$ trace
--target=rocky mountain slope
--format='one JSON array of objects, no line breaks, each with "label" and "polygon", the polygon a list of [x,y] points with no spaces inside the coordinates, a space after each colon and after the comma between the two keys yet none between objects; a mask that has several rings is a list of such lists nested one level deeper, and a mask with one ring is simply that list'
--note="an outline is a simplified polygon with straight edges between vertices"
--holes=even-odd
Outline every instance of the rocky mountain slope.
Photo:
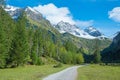
[{"label": "rocky mountain slope", "polygon": [[89,39],[94,39],[96,38],[90,35],[86,32],[84,30],[78,29],[80,28],[74,25],[72,25],[66,22],[60,21],[62,22],[60,22],[54,27],[61,33],[69,33],[75,36]]},{"label": "rocky mountain slope", "polygon": [[105,35],[95,28],[91,26],[86,28],[83,30],[89,34],[89,35],[100,38],[105,38]]},{"label": "rocky mountain slope", "polygon": [[10,17],[11,15],[13,19],[19,18],[18,17],[21,13],[23,10],[22,8],[21,10],[21,8],[8,5],[7,5],[4,10],[10,14]]}]

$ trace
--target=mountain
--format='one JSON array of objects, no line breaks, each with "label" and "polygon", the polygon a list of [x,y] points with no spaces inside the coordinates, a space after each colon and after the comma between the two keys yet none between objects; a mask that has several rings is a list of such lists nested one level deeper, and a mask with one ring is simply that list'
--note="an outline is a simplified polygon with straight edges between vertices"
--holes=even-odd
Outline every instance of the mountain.
[{"label": "mountain", "polygon": [[[94,39],[97,38],[99,37],[97,37],[91,36],[91,35],[83,30],[82,30],[78,27],[74,25],[68,24],[70,23],[64,22],[62,21],[58,23],[58,24],[53,27],[53,25],[49,22],[51,21],[49,21],[43,17],[41,13],[37,11],[33,8],[29,7],[24,8],[26,9],[21,9],[24,10],[26,12],[26,16],[28,21],[30,25],[34,26],[35,28],[39,28],[43,30],[44,28],[47,32],[48,30],[49,35],[51,35],[53,40],[56,41],[60,41],[58,42],[63,43],[69,40],[75,44],[78,48],[81,48],[82,47],[88,51],[88,52],[85,53],[91,53],[93,52],[94,44]],[[109,45],[111,42],[111,41],[107,39],[103,39],[105,40],[99,39],[101,40],[101,44],[102,44],[100,48],[102,49]],[[8,8],[11,10],[6,10],[12,12],[8,14],[14,13],[14,9],[13,11],[13,13],[11,9],[12,8]],[[90,46],[93,45],[92,47]]]},{"label": "mountain", "polygon": [[120,33],[119,31],[113,40],[113,44],[112,42],[111,47],[113,47],[118,48],[116,47],[120,48]]},{"label": "mountain", "polygon": [[27,17],[31,18],[31,19],[39,22],[40,20],[44,19],[41,13],[30,7],[29,6],[23,9],[18,7],[8,5],[3,9],[7,12],[8,12],[13,19],[18,18],[18,15],[19,17],[23,10],[24,11],[25,11],[27,15]]},{"label": "mountain", "polygon": [[23,12],[21,11],[25,11],[28,19],[30,23],[32,23],[38,26],[42,26],[40,27],[44,26],[42,25],[47,26],[42,28],[45,28],[49,30],[50,30],[52,26],[52,28],[54,28],[56,28],[51,30],[53,30],[57,29],[60,33],[69,33],[77,37],[79,37],[89,39],[96,39],[94,38],[104,39],[105,37],[101,32],[96,29],[92,27],[89,27],[83,30],[82,30],[78,27],[76,25],[72,25],[69,23],[61,21],[62,22],[60,22],[54,27],[51,25],[50,21],[49,21],[43,17],[43,16],[40,12],[33,8],[29,7],[29,6],[24,9],[21,9],[21,8],[8,5],[5,7],[5,11],[6,11],[11,15],[13,19],[15,19]]},{"label": "mountain", "polygon": [[23,10],[22,8],[21,10],[21,8],[8,5],[3,9],[10,14],[10,17],[11,15],[13,19],[19,18],[18,17],[21,13]]},{"label": "mountain", "polygon": [[27,18],[30,24],[31,24],[40,28],[45,29],[49,31],[50,31],[55,34],[59,34],[59,32],[51,25],[50,21],[44,18],[42,14],[33,8],[29,7],[26,7],[24,10],[27,16]]},{"label": "mountain", "polygon": [[80,37],[88,39],[96,39],[94,38],[104,39],[105,37],[101,32],[96,29],[92,27],[89,27],[83,30],[82,30],[78,27],[76,25],[72,25],[66,22],[60,21],[62,22],[60,22],[54,27],[61,33],[66,33],[66,32],[78,37]]},{"label": "mountain", "polygon": [[84,31],[88,33],[90,35],[96,37],[105,37],[104,34],[103,34],[98,30],[95,28],[91,26],[84,29]]},{"label": "mountain", "polygon": [[24,10],[26,14],[26,16],[30,24],[34,25],[34,27],[40,27],[53,32],[53,33],[57,33],[59,32],[55,30],[51,24],[50,21],[49,21],[43,17],[43,15],[41,13],[30,7],[29,6],[23,9],[21,8],[8,5],[3,9],[7,12],[8,12],[13,19],[17,19]]},{"label": "mountain", "polygon": [[102,60],[106,62],[120,62],[120,32],[118,32],[118,34],[114,37],[113,41],[110,46],[102,51]]},{"label": "mountain", "polygon": [[39,22],[43,19],[44,19],[41,13],[28,6],[29,7],[25,8],[25,11],[28,17],[31,18],[31,19],[36,21]]},{"label": "mountain", "polygon": [[43,17],[41,13],[37,11],[30,7],[29,6],[23,9],[18,7],[8,5],[3,9],[7,12],[8,12],[13,19],[18,18],[18,15],[19,17],[23,10],[24,11],[25,11],[27,15],[27,17],[31,18],[31,19],[39,22],[39,21],[43,19]]},{"label": "mountain", "polygon": [[83,30],[79,29],[76,25],[72,25],[66,22],[60,21],[62,22],[60,22],[54,27],[61,33],[69,33],[75,36],[89,39],[95,39],[95,37],[91,36]]}]

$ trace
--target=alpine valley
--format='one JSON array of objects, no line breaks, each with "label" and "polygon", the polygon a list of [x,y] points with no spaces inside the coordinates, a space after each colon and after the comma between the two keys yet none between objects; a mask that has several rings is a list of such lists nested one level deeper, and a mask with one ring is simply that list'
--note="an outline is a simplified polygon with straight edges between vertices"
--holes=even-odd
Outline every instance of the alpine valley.
[{"label": "alpine valley", "polygon": [[[5,37],[9,44],[8,48],[8,52],[7,52],[9,55],[8,58],[7,58],[9,62],[2,65],[1,66],[2,68],[7,67],[6,64],[7,64],[11,65],[9,67],[18,66],[22,64],[25,64],[21,60],[26,60],[26,58],[24,59],[20,58],[20,60],[16,60],[17,58],[12,59],[12,57],[9,57],[10,56],[17,56],[21,54],[20,52],[24,51],[23,49],[19,49],[19,45],[23,46],[24,49],[27,48],[29,54],[25,55],[20,55],[24,57],[27,56],[28,61],[24,61],[31,64],[41,64],[50,62],[57,61],[64,63],[72,63],[77,64],[85,62],[89,62],[94,61],[93,58],[95,54],[96,49],[99,45],[99,49],[97,48],[97,50],[101,51],[107,47],[111,44],[112,40],[107,37],[102,33],[98,30],[92,26],[88,26],[88,27],[84,29],[80,29],[78,26],[74,25],[71,24],[67,22],[61,21],[55,25],[56,24],[51,24],[51,22],[44,17],[39,10],[36,9],[31,7],[21,8],[8,5],[4,7],[4,11],[1,7],[1,9],[0,11],[5,15],[1,17],[1,20],[6,22],[5,23],[3,22],[2,25],[9,25],[7,33],[6,35],[8,35],[9,33],[10,38],[7,38]],[[10,20],[8,21],[5,20],[7,19],[6,16],[10,16],[9,17]],[[47,57],[54,60],[49,61],[48,58],[44,58]],[[12,29],[14,29],[10,32],[9,30]],[[12,27],[13,25],[18,27]],[[26,26],[24,27],[19,27],[21,26]],[[12,54],[15,53],[17,54]],[[27,44],[26,42],[27,40]]]},{"label": "alpine valley", "polygon": [[[120,18],[119,20],[120,12],[120,7],[114,7],[117,6],[113,3],[119,4],[119,0],[109,0],[105,1],[91,0],[75,0],[68,3],[63,0],[34,0],[0,0],[0,80],[120,80],[119,72],[120,66],[120,35],[119,26]],[[113,35],[108,37],[105,35]],[[105,5],[109,3],[109,6]]]}]

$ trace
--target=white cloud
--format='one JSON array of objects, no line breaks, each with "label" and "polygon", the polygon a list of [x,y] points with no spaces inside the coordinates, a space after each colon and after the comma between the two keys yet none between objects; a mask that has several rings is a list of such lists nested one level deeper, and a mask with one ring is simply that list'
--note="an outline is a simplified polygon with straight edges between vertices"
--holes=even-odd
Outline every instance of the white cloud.
[{"label": "white cloud", "polygon": [[85,26],[89,26],[94,22],[92,21],[86,21],[74,20],[68,8],[66,7],[61,7],[59,8],[52,3],[45,5],[40,5],[36,7],[33,8],[43,14],[44,17],[49,20],[52,24],[56,24],[61,21],[68,22],[71,24],[80,25],[81,27],[81,25]]},{"label": "white cloud", "polygon": [[116,7],[111,10],[113,11],[109,11],[108,14],[109,14],[109,18],[115,21],[115,22],[119,22],[120,24],[120,7]]},{"label": "white cloud", "polygon": [[54,5],[55,4],[49,3],[51,4],[43,5],[39,5],[38,7],[34,7],[34,9],[35,9],[41,13],[44,14],[42,15],[46,17],[46,19],[50,20],[52,24],[56,24],[61,21],[70,22],[68,23],[75,24],[75,22],[73,20],[69,10],[67,7],[63,7],[59,8]]}]

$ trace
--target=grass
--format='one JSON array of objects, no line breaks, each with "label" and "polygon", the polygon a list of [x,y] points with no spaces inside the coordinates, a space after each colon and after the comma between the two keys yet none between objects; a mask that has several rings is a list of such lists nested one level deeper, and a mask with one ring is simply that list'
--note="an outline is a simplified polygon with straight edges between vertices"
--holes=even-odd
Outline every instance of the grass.
[{"label": "grass", "polygon": [[120,66],[114,67],[116,66],[106,66],[94,65],[90,65],[88,66],[82,67],[78,69],[78,79],[76,80],[120,80]]},{"label": "grass", "polygon": [[41,66],[28,66],[15,68],[7,69],[0,69],[0,80],[42,80],[42,78],[48,75],[62,70],[70,66],[71,65],[63,65],[63,67],[57,68],[53,68],[53,65],[43,65]]}]

